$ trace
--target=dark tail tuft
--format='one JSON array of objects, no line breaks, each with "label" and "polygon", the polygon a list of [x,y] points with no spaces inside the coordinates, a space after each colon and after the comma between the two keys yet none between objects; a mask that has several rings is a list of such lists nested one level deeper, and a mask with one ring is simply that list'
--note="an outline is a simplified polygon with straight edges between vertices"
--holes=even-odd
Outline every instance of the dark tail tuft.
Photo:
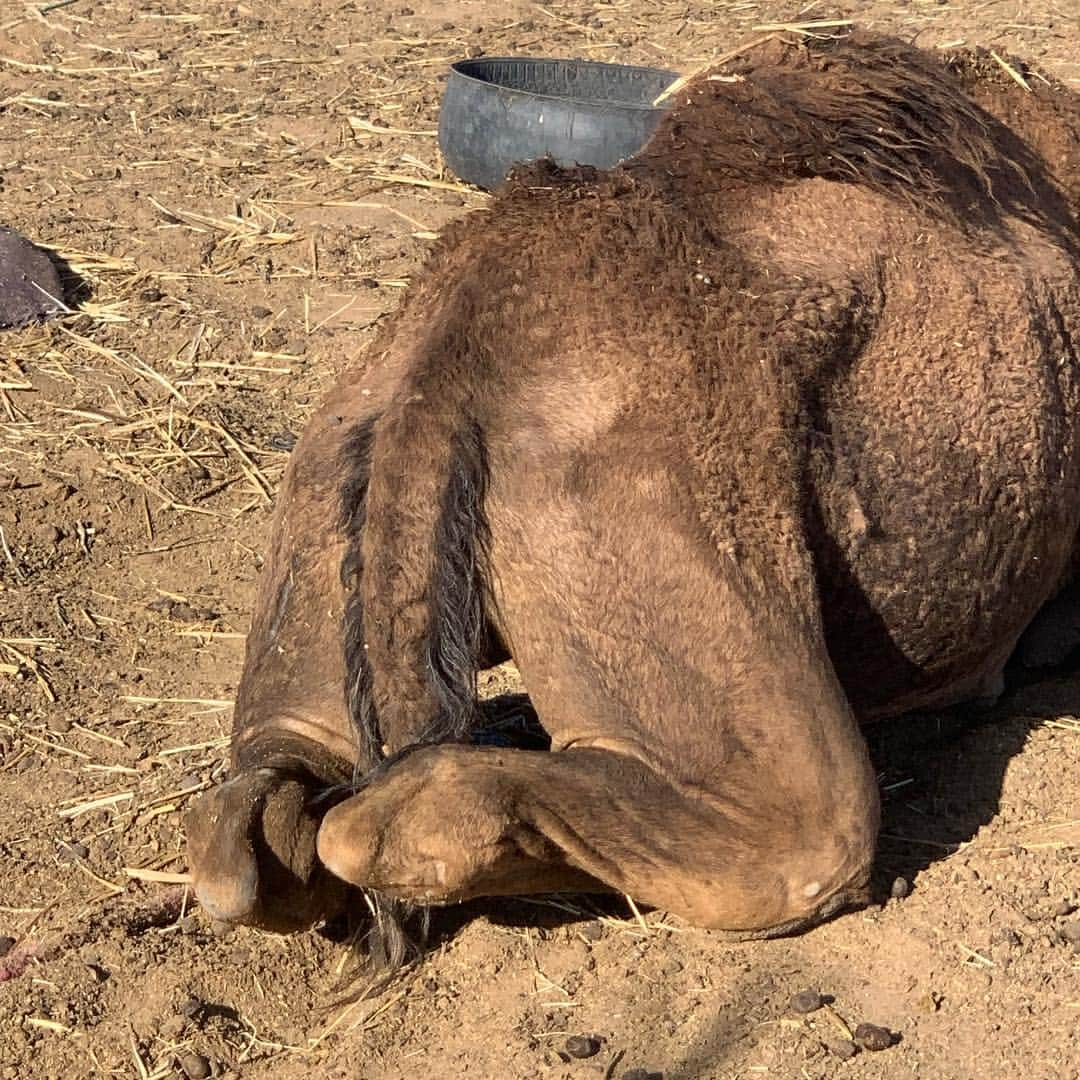
[{"label": "dark tail tuft", "polygon": [[346,442],[343,462],[346,479],[342,487],[340,526],[346,536],[346,549],[340,572],[347,600],[344,615],[343,640],[346,668],[346,700],[359,742],[360,758],[357,764],[358,777],[373,767],[382,757],[378,723],[372,692],[372,676],[365,649],[363,606],[363,592],[359,585],[363,574],[363,552],[362,545],[376,416],[359,423]]},{"label": "dark tail tuft", "polygon": [[484,509],[489,473],[486,449],[481,430],[475,422],[467,421],[453,436],[448,477],[435,530],[435,565],[432,582],[427,657],[431,686],[438,707],[435,719],[421,741],[432,743],[464,740],[478,727],[479,713],[476,681],[488,640],[487,624],[492,605],[488,584],[490,533]]}]

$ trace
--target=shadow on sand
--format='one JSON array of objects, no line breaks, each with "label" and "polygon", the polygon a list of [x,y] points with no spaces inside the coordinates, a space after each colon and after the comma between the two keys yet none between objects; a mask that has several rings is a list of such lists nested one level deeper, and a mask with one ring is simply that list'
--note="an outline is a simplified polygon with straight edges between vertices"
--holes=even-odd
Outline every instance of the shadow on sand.
[{"label": "shadow on sand", "polygon": [[[874,879],[874,899],[885,900],[898,876],[909,880],[971,839],[997,814],[1006,768],[1044,717],[1080,713],[1080,663],[1075,655],[1062,667],[1036,675],[1015,663],[1007,673],[1006,693],[993,708],[962,707],[930,714],[911,714],[877,725],[866,732],[883,791],[883,818]],[[478,915],[503,926],[527,926],[543,930],[581,923],[603,916],[633,917],[622,897],[596,895],[478,901],[438,912],[432,920],[431,946],[450,939]],[[752,1034],[758,1022],[739,1006],[722,1007],[678,1057],[663,1066],[663,1080],[700,1080],[717,1075]],[[492,738],[506,745],[527,743],[535,749],[543,734],[525,698],[517,696],[492,705]],[[775,981],[764,955],[728,984],[735,1001],[759,1001]],[[636,1017],[635,1023],[648,1024],[679,1009],[674,985],[666,996],[663,984],[653,987],[647,1016]]]}]

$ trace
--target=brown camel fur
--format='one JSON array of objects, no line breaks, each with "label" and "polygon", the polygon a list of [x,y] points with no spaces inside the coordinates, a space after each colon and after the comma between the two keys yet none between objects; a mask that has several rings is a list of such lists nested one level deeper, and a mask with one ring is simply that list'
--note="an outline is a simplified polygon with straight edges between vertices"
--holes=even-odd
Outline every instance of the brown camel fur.
[{"label": "brown camel fur", "polygon": [[[486,895],[611,888],[695,922],[756,937],[804,926],[864,897],[878,829],[878,790],[858,723],[992,693],[1019,635],[1069,575],[1080,516],[1080,262],[1077,251],[1076,99],[1057,87],[983,85],[975,60],[940,61],[894,40],[861,35],[808,48],[774,41],[690,85],[639,156],[609,173],[528,166],[489,207],[451,226],[363,366],[347,375],[309,425],[283,485],[237,704],[232,779],[201,801],[189,820],[191,865],[202,904],[216,916],[280,928],[309,923],[344,903],[344,882],[422,906]],[[552,746],[547,752],[476,745],[476,672],[508,653],[515,659]]]}]

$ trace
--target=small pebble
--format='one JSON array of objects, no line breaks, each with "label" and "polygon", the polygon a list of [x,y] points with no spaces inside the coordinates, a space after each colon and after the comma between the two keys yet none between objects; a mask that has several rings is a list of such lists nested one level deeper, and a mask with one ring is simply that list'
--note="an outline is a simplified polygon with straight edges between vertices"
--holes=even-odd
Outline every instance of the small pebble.
[{"label": "small pebble", "polygon": [[15,946],[17,940],[13,937],[5,935],[0,936],[0,958],[7,956]]},{"label": "small pebble", "polygon": [[1070,943],[1080,945],[1080,920],[1076,920],[1067,923],[1061,928],[1060,933],[1062,938]]},{"label": "small pebble", "polygon": [[884,1050],[892,1046],[895,1040],[892,1032],[888,1029],[880,1026],[867,1023],[858,1024],[854,1034],[856,1042],[864,1049],[874,1052]]},{"label": "small pebble", "polygon": [[826,1047],[830,1053],[844,1061],[850,1060],[858,1054],[858,1047],[853,1041],[845,1039],[840,1039],[827,1042]]},{"label": "small pebble", "polygon": [[189,996],[181,1002],[178,1011],[179,1015],[188,1020],[194,1020],[203,1009],[203,1004],[196,996]]},{"label": "small pebble", "polygon": [[54,545],[62,539],[62,531],[53,524],[47,523],[40,526],[36,529],[36,536],[39,541],[48,545]]},{"label": "small pebble", "polygon": [[199,928],[199,919],[197,915],[191,914],[178,920],[176,924],[181,933],[187,935],[196,933]]},{"label": "small pebble", "polygon": [[69,732],[72,727],[71,721],[63,717],[50,717],[46,725],[51,732],[62,734]]},{"label": "small pebble", "polygon": [[228,921],[218,920],[212,920],[210,926],[211,932],[215,937],[222,938],[228,937],[234,931],[234,925]]},{"label": "small pebble", "polygon": [[69,843],[61,842],[59,856],[60,861],[64,863],[70,863],[86,859],[89,855],[89,848],[84,844],[77,841],[73,841]]},{"label": "small pebble", "polygon": [[206,1080],[211,1074],[211,1067],[209,1061],[203,1056],[193,1052],[188,1052],[178,1057],[178,1063],[181,1070],[189,1080]]},{"label": "small pebble", "polygon": [[255,318],[265,318],[272,315],[272,310],[264,306],[253,306],[250,310],[251,316]]},{"label": "small pebble", "polygon": [[184,1031],[186,1024],[185,1018],[178,1016],[171,1016],[164,1019],[161,1024],[159,1030],[161,1037],[169,1042],[175,1042],[180,1039]]},{"label": "small pebble", "polygon": [[269,441],[272,448],[279,451],[287,452],[291,452],[295,446],[297,441],[297,436],[291,431],[285,430],[271,436]]},{"label": "small pebble", "polygon": [[825,998],[819,991],[812,989],[805,989],[793,994],[789,1001],[789,1006],[792,1011],[799,1014],[806,1014],[814,1012],[821,1008],[826,1002]]},{"label": "small pebble", "polygon": [[898,877],[893,881],[890,892],[893,899],[903,899],[910,895],[911,891],[911,884],[905,877]]},{"label": "small pebble", "polygon": [[142,301],[150,303],[155,303],[160,301],[164,295],[161,290],[155,287],[150,287],[141,291],[139,295]]},{"label": "small pebble", "polygon": [[566,1052],[573,1058],[584,1059],[595,1056],[600,1051],[600,1041],[593,1036],[579,1035],[573,1035],[566,1040],[565,1047]]},{"label": "small pebble", "polygon": [[603,924],[598,920],[586,923],[580,927],[579,933],[588,941],[593,942],[599,941],[603,937],[604,931]]}]

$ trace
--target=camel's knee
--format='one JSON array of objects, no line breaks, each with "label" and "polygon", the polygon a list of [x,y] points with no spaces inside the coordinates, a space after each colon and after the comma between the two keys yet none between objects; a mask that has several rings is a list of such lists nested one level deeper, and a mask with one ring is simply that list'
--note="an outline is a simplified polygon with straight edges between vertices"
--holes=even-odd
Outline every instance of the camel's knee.
[{"label": "camel's knee", "polygon": [[866,901],[874,851],[873,828],[859,829],[824,829],[811,840],[795,848],[767,837],[760,837],[753,847],[748,847],[726,875],[702,876],[675,885],[685,902],[676,911],[694,925],[752,936],[771,936],[807,927],[840,910]]},{"label": "camel's knee", "polygon": [[815,843],[796,855],[786,873],[787,910],[781,922],[790,922],[795,925],[812,923],[844,907],[865,902],[873,863],[875,840],[873,827],[860,829],[845,829],[825,830]]}]

